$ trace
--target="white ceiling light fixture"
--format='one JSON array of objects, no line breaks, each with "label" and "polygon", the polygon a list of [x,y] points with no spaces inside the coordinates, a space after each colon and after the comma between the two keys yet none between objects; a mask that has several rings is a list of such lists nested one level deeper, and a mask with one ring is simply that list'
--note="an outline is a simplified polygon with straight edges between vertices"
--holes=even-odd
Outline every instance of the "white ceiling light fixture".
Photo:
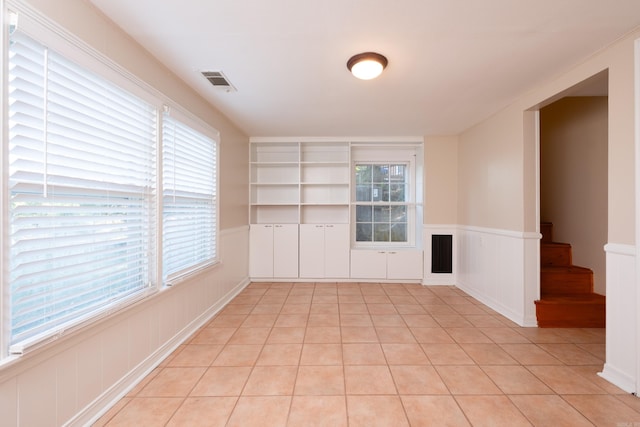
[{"label": "white ceiling light fixture", "polygon": [[386,57],[378,53],[372,52],[365,52],[352,56],[347,62],[347,67],[355,77],[364,80],[369,80],[379,76],[387,65],[388,61]]}]

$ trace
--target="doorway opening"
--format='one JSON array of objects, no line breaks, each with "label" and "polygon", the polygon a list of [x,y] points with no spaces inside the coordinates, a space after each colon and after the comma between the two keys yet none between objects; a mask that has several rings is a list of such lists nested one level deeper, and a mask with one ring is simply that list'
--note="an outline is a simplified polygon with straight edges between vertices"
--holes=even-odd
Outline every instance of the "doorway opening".
[{"label": "doorway opening", "polygon": [[606,259],[604,247],[607,242],[608,176],[608,72],[604,71],[559,95],[539,110],[539,184],[540,192],[539,215],[543,237],[540,247],[540,300],[536,302],[538,325],[542,327],[605,327]]}]

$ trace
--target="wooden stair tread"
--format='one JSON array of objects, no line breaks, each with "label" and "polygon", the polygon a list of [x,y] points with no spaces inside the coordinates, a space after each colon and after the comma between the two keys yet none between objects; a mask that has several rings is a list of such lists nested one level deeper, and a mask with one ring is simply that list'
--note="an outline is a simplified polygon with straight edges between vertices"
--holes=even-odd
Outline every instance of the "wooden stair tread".
[{"label": "wooden stair tread", "polygon": [[553,227],[552,223],[548,222],[541,222],[540,226],[540,230],[542,235],[542,241],[543,243],[552,241],[552,231]]},{"label": "wooden stair tread", "polygon": [[573,265],[571,244],[552,240],[553,223],[544,223],[540,224],[542,236],[540,247],[540,286],[541,298],[535,302],[538,327],[605,327],[606,321],[606,296],[593,293],[593,271],[589,268]]},{"label": "wooden stair tread", "polygon": [[572,274],[577,273],[591,273],[592,271],[591,269],[584,267],[572,265],[567,266],[541,266],[541,273],[549,272],[550,273],[568,273]]},{"label": "wooden stair tread", "polygon": [[540,249],[540,257],[541,267],[550,266],[569,266],[573,265],[572,258],[572,249],[571,244],[555,242],[548,243],[542,243]]},{"label": "wooden stair tread", "polygon": [[589,304],[598,303],[605,304],[606,296],[594,293],[588,294],[582,294],[560,295],[557,294],[553,295],[547,295],[543,296],[540,300],[535,301],[536,304]]},{"label": "wooden stair tread", "polygon": [[571,244],[562,242],[556,242],[550,241],[552,242],[543,242],[541,243],[541,247],[571,247]]},{"label": "wooden stair tread", "polygon": [[582,294],[569,296],[555,295],[549,297],[545,297],[535,302],[538,322],[538,326],[542,328],[604,328],[606,325],[606,309],[605,296],[597,294]]}]

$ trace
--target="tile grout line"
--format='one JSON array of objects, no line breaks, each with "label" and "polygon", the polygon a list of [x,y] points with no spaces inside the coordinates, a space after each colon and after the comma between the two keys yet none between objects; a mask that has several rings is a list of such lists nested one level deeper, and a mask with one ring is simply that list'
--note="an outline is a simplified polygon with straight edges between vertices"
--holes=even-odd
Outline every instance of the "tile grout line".
[{"label": "tile grout line", "polygon": [[[560,394],[531,369],[536,366],[562,367],[572,371],[577,376],[602,391],[596,396],[609,396],[635,412],[639,412],[622,399],[619,395],[601,387],[598,383],[590,379],[588,369],[578,369],[588,365],[580,364],[586,359],[572,359],[573,355],[570,351],[575,349],[579,351],[575,358],[582,354],[586,357],[592,357],[600,363],[604,363],[597,353],[597,345],[601,345],[601,333],[597,331],[557,331],[557,342],[551,336],[547,342],[547,332],[529,333],[513,324],[504,321],[503,316],[491,310],[487,310],[484,305],[453,287],[448,287],[436,290],[425,287],[419,289],[400,284],[400,290],[395,283],[393,287],[376,284],[388,300],[398,319],[391,319],[378,318],[374,316],[385,316],[383,306],[374,306],[365,299],[366,295],[376,295],[376,293],[364,294],[364,287],[361,283],[351,284],[341,293],[339,283],[333,285],[334,292],[318,292],[323,288],[314,282],[308,309],[304,317],[305,325],[297,358],[297,367],[293,381],[293,389],[290,396],[286,421],[290,420],[296,395],[296,385],[298,381],[302,365],[305,346],[312,343],[307,343],[307,335],[309,331],[311,317],[314,310],[314,296],[322,296],[335,295],[335,303],[337,308],[338,338],[340,345],[343,382],[343,401],[346,409],[347,423],[350,421],[349,402],[346,384],[347,376],[345,358],[345,346],[343,330],[348,324],[343,325],[342,316],[348,314],[356,314],[346,312],[347,304],[364,304],[368,318],[370,322],[385,363],[386,370],[393,382],[395,393],[401,404],[406,420],[411,421],[409,412],[402,397],[414,395],[410,393],[401,394],[398,382],[392,371],[388,351],[385,351],[384,344],[396,344],[391,329],[382,336],[382,328],[400,328],[408,330],[409,335],[419,347],[426,360],[446,389],[448,396],[453,398],[457,407],[466,420],[471,423],[468,413],[464,411],[459,400],[460,394],[453,394],[449,384],[444,380],[437,366],[457,366],[449,363],[434,365],[426,350],[425,343],[420,341],[426,338],[416,336],[420,323],[410,327],[407,317],[400,312],[409,309],[404,307],[399,311],[398,305],[417,305],[429,316],[435,321],[434,329],[440,330],[450,338],[457,348],[472,361],[472,365],[478,368],[500,392],[499,396],[506,396],[513,406],[524,419],[533,422],[515,402],[512,397],[517,395],[513,393],[509,394],[500,387],[495,378],[488,374],[487,366],[503,366],[501,365],[482,364],[471,355],[469,345],[482,344],[475,341],[474,334],[480,334],[490,340],[487,343],[502,351],[507,356],[514,360],[515,364],[508,363],[504,366],[517,366],[524,369],[535,378],[551,390],[550,396],[557,396],[567,405],[583,417],[591,422],[593,421],[565,398],[566,394]],[[229,423],[234,413],[252,375],[258,365],[260,358],[265,351],[267,345],[276,344],[268,342],[276,327],[289,327],[284,322],[282,326],[278,326],[278,321],[284,314],[284,309],[295,288],[295,284],[275,286],[270,282],[258,300],[252,303],[251,314],[264,298],[278,296],[286,287],[286,294],[273,322],[270,326],[259,353],[251,365],[251,370],[246,378],[231,410],[225,423]],[[551,360],[555,360],[556,364],[541,364],[529,363],[522,359],[522,354],[516,353],[517,358],[512,355],[518,345],[531,345]],[[206,372],[229,344],[231,337],[236,334],[250,314],[246,314],[243,321],[238,325],[234,327],[235,331],[225,344],[221,344],[221,349],[201,374],[184,397],[180,396],[182,400],[166,422],[171,420],[185,403]],[[225,311],[223,310],[206,325],[197,331],[181,345],[181,350],[168,358],[166,363],[175,358],[189,346],[199,346],[193,342],[195,336]],[[129,400],[107,420],[101,420],[108,424],[133,401],[139,398],[140,392],[150,384],[152,378],[132,397],[125,396]],[[460,321],[459,325],[463,325],[462,320],[468,323],[468,326],[456,326],[457,322],[454,317],[446,318],[445,315],[435,313],[431,310],[445,311],[444,307],[454,311],[456,316]],[[438,304],[426,298],[419,299],[422,293],[417,291],[422,289],[427,289],[432,292],[431,296],[442,301]],[[512,342],[515,337],[510,338],[509,333],[516,334],[524,339],[527,343]],[[473,307],[462,307],[468,304],[482,308],[486,314],[474,313]],[[557,345],[571,344],[571,348],[567,347],[569,353],[561,353],[562,347],[553,348]],[[489,319],[501,322],[505,326],[486,326],[492,323]],[[465,298],[469,303],[456,304],[457,298]],[[415,301],[410,304],[411,300],[403,300],[402,295],[411,296]],[[469,331],[460,331],[454,335],[450,332],[457,329],[469,329]],[[472,316],[484,316],[488,316],[484,326],[481,318]],[[164,361],[159,365],[163,371],[168,367]],[[349,298],[358,295],[362,298],[362,302],[355,302],[357,298]],[[402,338],[397,338],[399,344],[404,343]],[[292,335],[290,340],[297,340]],[[302,296],[302,292],[294,296]],[[246,327],[258,327],[257,323],[253,326]],[[504,328],[504,333],[498,330]],[[264,302],[271,302],[267,298]],[[331,285],[326,287],[331,290]],[[374,313],[370,310],[375,308]],[[592,342],[594,347],[589,346]],[[160,374],[156,373],[154,377]]]}]

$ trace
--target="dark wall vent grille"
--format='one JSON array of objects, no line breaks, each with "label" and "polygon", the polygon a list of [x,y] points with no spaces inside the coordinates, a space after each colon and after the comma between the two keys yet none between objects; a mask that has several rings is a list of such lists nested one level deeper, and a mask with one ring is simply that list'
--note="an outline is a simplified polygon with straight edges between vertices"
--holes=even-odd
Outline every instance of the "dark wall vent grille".
[{"label": "dark wall vent grille", "polygon": [[202,74],[214,87],[219,89],[223,89],[227,91],[235,91],[235,89],[226,77],[221,71],[203,71]]},{"label": "dark wall vent grille", "polygon": [[452,235],[434,235],[432,237],[432,249],[431,272],[434,273],[452,273]]}]

